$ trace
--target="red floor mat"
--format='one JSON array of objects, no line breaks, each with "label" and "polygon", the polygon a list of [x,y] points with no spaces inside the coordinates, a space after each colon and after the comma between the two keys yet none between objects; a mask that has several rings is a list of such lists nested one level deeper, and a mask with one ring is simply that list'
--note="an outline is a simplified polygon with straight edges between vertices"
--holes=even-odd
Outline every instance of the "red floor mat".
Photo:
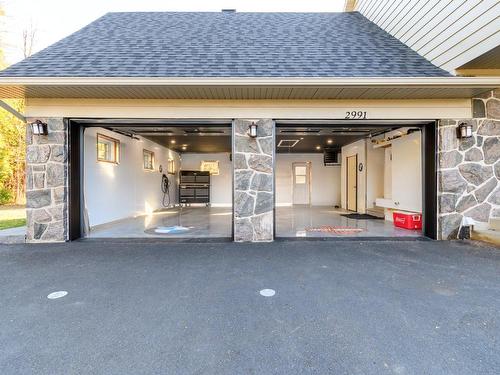
[{"label": "red floor mat", "polygon": [[359,228],[340,226],[333,226],[323,225],[325,226],[316,227],[312,227],[306,228],[307,233],[308,232],[316,232],[331,233],[341,235],[347,235],[359,233],[364,231],[363,229]]}]

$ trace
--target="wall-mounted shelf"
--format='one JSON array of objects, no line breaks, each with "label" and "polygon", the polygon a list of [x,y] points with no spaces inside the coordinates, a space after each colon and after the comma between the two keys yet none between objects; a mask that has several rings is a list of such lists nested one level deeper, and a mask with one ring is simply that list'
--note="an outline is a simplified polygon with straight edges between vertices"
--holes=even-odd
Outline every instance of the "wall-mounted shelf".
[{"label": "wall-mounted shelf", "polygon": [[383,198],[377,198],[374,204],[378,207],[397,210],[412,212],[421,213],[421,210],[417,207],[413,207],[401,205],[400,202],[395,202],[391,199]]},{"label": "wall-mounted shelf", "polygon": [[390,140],[384,140],[384,141],[377,143],[373,143],[373,148],[375,149],[382,148],[386,148],[391,146],[392,145],[392,141]]}]

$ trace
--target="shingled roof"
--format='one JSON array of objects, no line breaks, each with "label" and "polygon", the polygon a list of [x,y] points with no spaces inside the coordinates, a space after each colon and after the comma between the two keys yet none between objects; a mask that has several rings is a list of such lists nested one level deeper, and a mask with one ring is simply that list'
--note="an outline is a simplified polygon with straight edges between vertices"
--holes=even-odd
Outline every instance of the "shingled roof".
[{"label": "shingled roof", "polygon": [[358,13],[261,13],[201,12],[135,12],[131,13],[109,13],[75,33],[27,59],[0,72],[0,77],[352,77],[445,77],[451,75],[432,64],[395,38]]}]

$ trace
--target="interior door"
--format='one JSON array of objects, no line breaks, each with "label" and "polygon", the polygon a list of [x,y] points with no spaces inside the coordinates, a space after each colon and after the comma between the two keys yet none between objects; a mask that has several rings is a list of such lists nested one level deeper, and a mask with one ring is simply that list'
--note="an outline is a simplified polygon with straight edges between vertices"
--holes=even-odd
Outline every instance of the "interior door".
[{"label": "interior door", "polygon": [[306,205],[310,204],[310,163],[305,162],[303,163],[293,163],[292,167],[293,179],[293,204],[300,205]]},{"label": "interior door", "polygon": [[347,187],[346,191],[347,195],[347,209],[351,211],[357,211],[357,154],[347,158],[346,181]]}]

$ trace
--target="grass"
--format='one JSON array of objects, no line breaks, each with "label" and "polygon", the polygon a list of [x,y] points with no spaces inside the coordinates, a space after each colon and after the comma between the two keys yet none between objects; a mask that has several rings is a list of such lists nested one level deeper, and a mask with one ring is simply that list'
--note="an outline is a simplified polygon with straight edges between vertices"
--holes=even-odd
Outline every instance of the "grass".
[{"label": "grass", "polygon": [[5,205],[0,207],[0,230],[19,227],[26,225],[26,212],[24,206],[12,205]]},{"label": "grass", "polygon": [[27,225],[26,224],[26,219],[24,218],[19,218],[17,219],[0,219],[0,230],[6,229],[19,227]]}]

